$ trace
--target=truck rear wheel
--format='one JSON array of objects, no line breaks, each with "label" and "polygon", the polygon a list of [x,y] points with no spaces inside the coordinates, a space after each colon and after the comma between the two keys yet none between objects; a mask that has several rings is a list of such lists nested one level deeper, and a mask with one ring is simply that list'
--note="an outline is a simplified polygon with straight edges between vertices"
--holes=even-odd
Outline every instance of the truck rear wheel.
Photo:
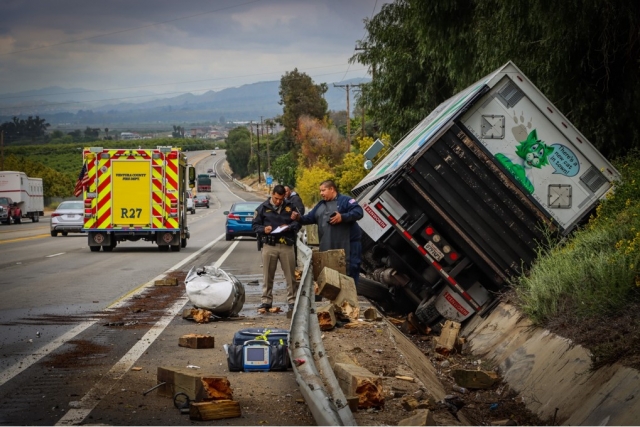
[{"label": "truck rear wheel", "polygon": [[181,245],[172,245],[170,246],[172,251],[175,252],[179,252],[181,248]]},{"label": "truck rear wheel", "polygon": [[186,248],[187,246],[187,239],[185,238],[181,238],[181,248]]},{"label": "truck rear wheel", "polygon": [[169,250],[169,246],[167,245],[158,245],[158,247],[159,251],[163,252],[167,252]]},{"label": "truck rear wheel", "polygon": [[357,294],[377,301],[384,300],[389,298],[389,288],[383,284],[379,282],[361,276],[356,286]]},{"label": "truck rear wheel", "polygon": [[103,251],[106,252],[112,252],[113,248],[113,246],[102,246]]},{"label": "truck rear wheel", "polygon": [[31,218],[32,220],[32,222],[39,222],[39,215],[37,212],[33,214]]},{"label": "truck rear wheel", "polygon": [[91,252],[98,252],[100,250],[100,246],[89,246]]},{"label": "truck rear wheel", "polygon": [[67,236],[68,234],[68,232],[61,232],[62,236]]}]

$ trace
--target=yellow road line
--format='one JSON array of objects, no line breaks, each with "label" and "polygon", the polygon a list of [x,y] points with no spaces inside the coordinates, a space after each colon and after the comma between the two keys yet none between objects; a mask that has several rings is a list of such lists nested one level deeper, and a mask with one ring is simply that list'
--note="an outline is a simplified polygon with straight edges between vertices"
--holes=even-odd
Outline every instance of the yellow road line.
[{"label": "yellow road line", "polygon": [[43,226],[39,227],[32,227],[28,229],[20,229],[16,228],[0,231],[0,234],[13,233],[15,233],[21,231],[30,230],[34,230],[49,229],[49,226]]},{"label": "yellow road line", "polygon": [[1,239],[0,244],[2,244],[17,242],[27,240],[40,239],[38,238],[50,237],[50,234],[42,234],[40,235],[33,236],[27,237],[14,239],[8,240],[2,240]]}]

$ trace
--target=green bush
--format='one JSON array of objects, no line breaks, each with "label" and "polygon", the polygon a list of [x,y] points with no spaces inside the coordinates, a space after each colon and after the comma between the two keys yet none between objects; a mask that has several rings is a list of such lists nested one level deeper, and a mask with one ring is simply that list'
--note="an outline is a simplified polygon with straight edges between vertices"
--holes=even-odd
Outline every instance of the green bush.
[{"label": "green bush", "polygon": [[620,310],[629,299],[636,298],[640,292],[640,187],[640,159],[636,152],[616,162],[623,179],[615,184],[614,190],[598,207],[587,225],[577,231],[566,241],[557,243],[551,241],[540,250],[539,256],[528,274],[517,280],[516,289],[525,312],[537,323],[541,324],[553,317],[566,313],[579,316],[600,316]]}]

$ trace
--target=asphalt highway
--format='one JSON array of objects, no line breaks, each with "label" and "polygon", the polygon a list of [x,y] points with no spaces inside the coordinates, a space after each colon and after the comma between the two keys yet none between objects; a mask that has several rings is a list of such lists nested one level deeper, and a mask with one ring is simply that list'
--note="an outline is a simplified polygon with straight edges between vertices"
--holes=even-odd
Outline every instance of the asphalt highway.
[{"label": "asphalt highway", "polygon": [[[107,315],[128,306],[158,278],[168,271],[185,272],[192,267],[215,264],[245,283],[261,280],[261,262],[254,238],[241,238],[228,243],[224,238],[224,212],[233,202],[243,200],[264,200],[265,196],[240,190],[223,170],[224,154],[218,150],[219,155],[211,156],[203,152],[189,153],[191,163],[196,163],[196,173],[205,173],[208,168],[216,169],[217,178],[212,178],[211,205],[187,216],[191,236],[186,247],[179,252],[160,252],[155,244],[142,241],[121,243],[111,252],[90,252],[85,234],[50,237],[47,216],[39,222],[0,226],[0,389],[0,424],[64,425],[96,422],[118,424],[160,424],[188,422],[188,418],[155,418],[155,411],[128,412],[128,417],[118,418],[120,406],[104,406],[115,389],[119,390],[130,368],[151,353],[150,347],[168,340],[166,326],[174,323],[185,329],[180,313],[189,301],[185,296],[176,294],[158,310],[147,307],[150,316],[139,327],[127,328],[110,327],[120,324]],[[260,294],[260,286],[246,286],[247,300],[241,316],[255,316]],[[175,353],[175,336],[171,335],[172,347],[155,349],[155,358],[167,358],[165,362],[186,365]],[[135,396],[141,396],[140,389],[155,384],[155,370],[145,371],[146,376],[128,380],[138,384]],[[282,275],[278,270],[275,295],[285,307]],[[271,318],[280,327],[289,327],[284,314]],[[282,387],[295,387],[294,375],[289,372]],[[223,342],[216,340],[218,359]],[[227,326],[227,335],[234,329],[242,325]],[[308,416],[295,422],[313,422]],[[239,424],[259,422],[246,419]],[[159,406],[165,410],[167,406],[165,401]],[[279,424],[274,418],[270,424]]]}]

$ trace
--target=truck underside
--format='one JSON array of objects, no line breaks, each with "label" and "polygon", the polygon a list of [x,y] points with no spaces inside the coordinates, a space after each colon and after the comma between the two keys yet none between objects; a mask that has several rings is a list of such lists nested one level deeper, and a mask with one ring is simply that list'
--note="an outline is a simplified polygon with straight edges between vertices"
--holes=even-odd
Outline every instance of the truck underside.
[{"label": "truck underside", "polygon": [[[362,268],[367,276],[359,290],[395,311],[408,312],[414,311],[424,323],[434,322],[440,313],[432,308],[437,296],[443,293],[461,318],[465,318],[473,312],[480,312],[495,293],[499,292],[512,276],[520,274],[535,258],[537,242],[544,240],[543,227],[554,227],[541,212],[491,159],[474,137],[461,123],[455,123],[401,175],[385,188],[371,190],[372,194],[365,197],[371,202],[365,209],[386,220],[391,229],[376,241],[363,232],[363,255]],[[458,304],[453,298],[466,294],[470,298]]]}]

